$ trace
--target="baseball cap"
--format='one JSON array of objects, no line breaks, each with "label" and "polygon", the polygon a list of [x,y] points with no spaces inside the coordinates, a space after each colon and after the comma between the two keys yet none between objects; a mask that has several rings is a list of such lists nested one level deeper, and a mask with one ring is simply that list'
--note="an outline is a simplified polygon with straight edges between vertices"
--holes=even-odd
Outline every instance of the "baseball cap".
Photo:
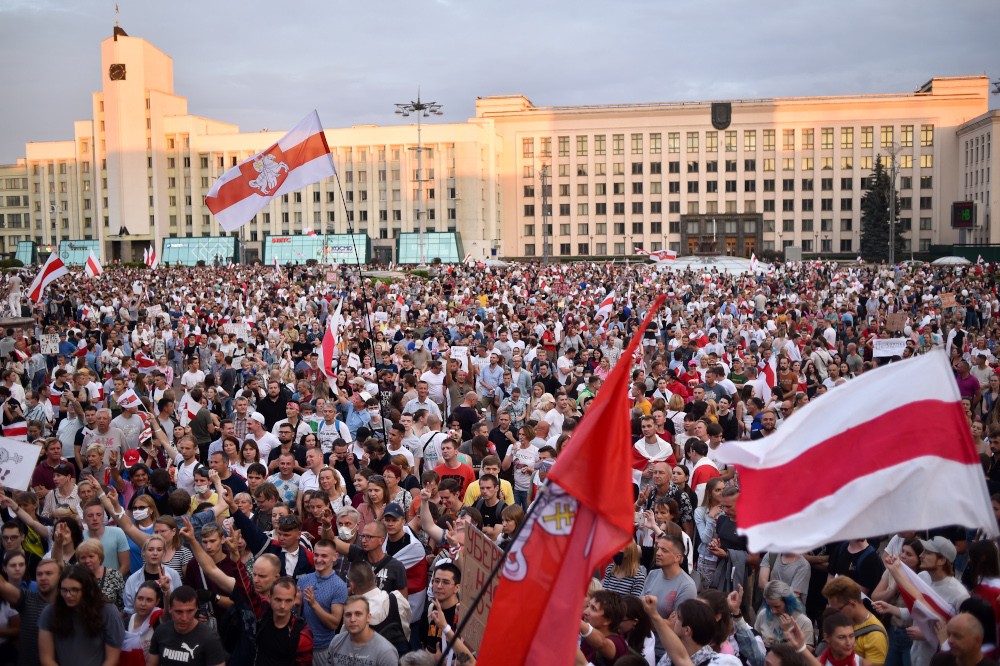
[{"label": "baseball cap", "polygon": [[957,555],[957,550],[954,544],[949,540],[942,536],[936,536],[932,539],[928,540],[920,540],[925,551],[935,553],[945,557],[948,561],[953,563]]},{"label": "baseball cap", "polygon": [[417,340],[413,342],[415,349],[419,349],[423,347],[423,343],[422,340]]},{"label": "baseball cap", "polygon": [[365,391],[361,391],[359,394],[362,400],[366,402],[372,398],[371,394],[369,392]]},{"label": "baseball cap", "polygon": [[384,510],[384,515],[400,518],[405,517],[405,512],[399,503],[393,502],[387,504]]},{"label": "baseball cap", "polygon": [[249,418],[253,419],[262,425],[265,424],[266,420],[262,414],[258,412],[254,412],[250,414]]}]

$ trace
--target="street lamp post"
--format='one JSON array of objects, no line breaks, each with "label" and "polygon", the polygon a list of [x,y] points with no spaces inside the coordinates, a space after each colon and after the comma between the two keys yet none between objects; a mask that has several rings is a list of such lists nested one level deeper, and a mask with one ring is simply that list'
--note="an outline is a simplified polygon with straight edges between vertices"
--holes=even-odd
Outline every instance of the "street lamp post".
[{"label": "street lamp post", "polygon": [[548,230],[549,221],[548,212],[549,205],[548,200],[548,193],[549,189],[548,182],[548,172],[549,166],[547,162],[543,162],[540,169],[542,205],[542,235],[543,245],[542,249],[543,261],[546,265],[550,263],[551,250],[550,237]]},{"label": "street lamp post", "polygon": [[442,105],[435,102],[425,102],[421,101],[418,90],[417,100],[405,103],[396,103],[396,113],[402,117],[407,117],[412,113],[416,114],[417,124],[417,202],[417,208],[416,213],[419,238],[419,254],[421,263],[426,264],[424,235],[423,212],[423,188],[421,118],[428,117],[432,115],[442,116],[441,109]]},{"label": "street lamp post", "polygon": [[[890,159],[890,205],[889,209],[890,219],[889,260],[890,265],[895,264],[895,237],[896,215],[895,207],[896,191],[896,180],[898,169],[898,161],[897,157],[901,148],[900,144],[894,142],[888,150]],[[912,258],[912,250],[914,237],[912,223],[911,225],[911,260]]]}]

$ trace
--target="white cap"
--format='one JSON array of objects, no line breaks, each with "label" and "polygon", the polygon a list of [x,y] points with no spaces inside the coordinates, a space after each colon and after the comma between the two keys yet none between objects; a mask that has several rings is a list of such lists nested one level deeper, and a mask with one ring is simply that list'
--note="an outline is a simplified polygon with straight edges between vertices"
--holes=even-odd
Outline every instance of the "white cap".
[{"label": "white cap", "polygon": [[260,413],[255,411],[249,415],[249,419],[250,418],[256,421],[262,425],[264,425],[266,421],[265,416]]}]

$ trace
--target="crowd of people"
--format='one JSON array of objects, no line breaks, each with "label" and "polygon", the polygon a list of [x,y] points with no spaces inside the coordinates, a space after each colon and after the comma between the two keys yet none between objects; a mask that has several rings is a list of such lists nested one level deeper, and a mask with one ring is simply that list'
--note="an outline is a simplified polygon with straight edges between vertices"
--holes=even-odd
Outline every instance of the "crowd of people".
[{"label": "crowd of people", "polygon": [[[466,527],[472,524],[503,547],[510,543],[555,459],[574,455],[572,434],[615,365],[630,363],[636,536],[594,579],[581,613],[578,664],[734,666],[975,665],[991,657],[996,644],[1000,565],[997,543],[962,525],[827,544],[809,553],[751,553],[738,530],[739,473],[713,459],[723,441],[768,438],[801,407],[884,365],[939,348],[948,353],[991,494],[1000,490],[1000,302],[991,266],[952,267],[787,263],[764,273],[677,272],[646,262],[433,266],[429,276],[311,265],[112,269],[93,279],[77,272],[48,286],[38,304],[18,296],[21,277],[3,276],[29,326],[7,329],[0,343],[3,434],[41,445],[30,487],[1,494],[0,664],[371,664],[475,663],[475,647],[455,636],[472,600],[461,585]],[[931,631],[915,622],[901,595],[916,595],[907,566],[960,612]],[[658,293],[667,293],[667,306],[655,315],[635,359],[621,354]],[[900,356],[881,356],[878,339],[904,339]]]}]

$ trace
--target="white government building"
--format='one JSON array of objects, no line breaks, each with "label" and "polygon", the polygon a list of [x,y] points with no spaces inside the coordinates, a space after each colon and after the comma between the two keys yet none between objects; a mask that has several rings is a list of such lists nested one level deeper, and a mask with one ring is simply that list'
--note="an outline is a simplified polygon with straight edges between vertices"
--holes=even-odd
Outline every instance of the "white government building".
[{"label": "white government building", "polygon": [[[118,29],[101,44],[102,89],[92,96],[93,119],[75,121],[72,140],[26,143],[24,160],[0,167],[0,255],[56,247],[67,260],[82,263],[91,247],[106,261],[138,261],[152,242],[166,262],[229,261],[242,238],[248,259],[353,261],[355,245],[365,258],[408,263],[420,259],[418,219],[423,221],[425,259],[542,257],[546,242],[553,257],[632,256],[634,247],[740,255],[795,246],[805,254],[855,255],[859,247],[862,195],[875,158],[896,153],[902,231],[909,252],[956,244],[1000,244],[1000,225],[993,229],[990,216],[999,196],[990,187],[992,136],[1000,126],[1000,112],[988,110],[990,81],[986,76],[935,77],[911,93],[664,103],[537,107],[520,95],[477,98],[475,117],[461,123],[422,123],[423,179],[418,175],[416,126],[360,126],[325,130],[344,193],[333,178],[274,201],[238,234],[225,234],[204,205],[204,196],[223,171],[277,141],[284,131],[240,132],[236,125],[188,114],[187,99],[174,93],[172,59],[150,43]],[[952,204],[963,201],[975,202],[974,227],[960,230],[952,227]]]}]

